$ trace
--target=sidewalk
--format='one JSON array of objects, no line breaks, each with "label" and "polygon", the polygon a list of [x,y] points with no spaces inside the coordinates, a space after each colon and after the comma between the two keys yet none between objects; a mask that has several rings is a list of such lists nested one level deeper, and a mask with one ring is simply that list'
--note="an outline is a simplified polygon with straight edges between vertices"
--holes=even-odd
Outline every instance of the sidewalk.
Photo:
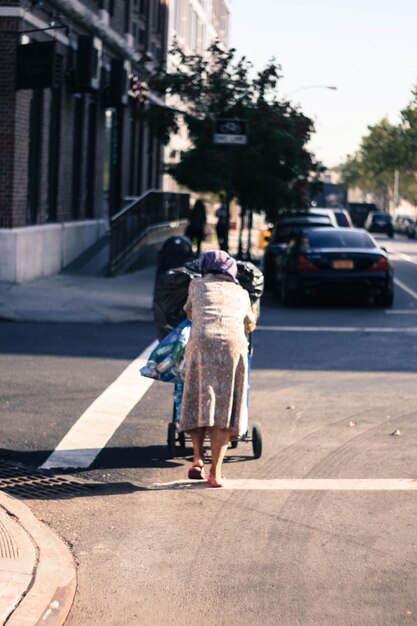
[{"label": "sidewalk", "polygon": [[59,626],[64,623],[72,604],[76,588],[76,573],[74,561],[66,545],[44,524],[38,521],[27,506],[20,501],[0,492],[0,623],[10,626],[33,626],[40,623],[50,626]]},{"label": "sidewalk", "polygon": [[8,283],[0,282],[0,321],[18,321],[76,323],[100,323],[111,322],[115,323],[153,320],[152,307],[155,267],[151,267],[140,271],[112,278],[89,276],[61,274],[17,285]]},{"label": "sidewalk", "polygon": [[[17,285],[8,283],[0,282],[0,321],[54,322],[63,323],[116,323],[146,321],[153,321],[152,305],[156,266],[154,266],[136,272],[114,277],[74,275],[64,273]],[[230,237],[231,253],[237,253],[237,232],[233,232]],[[217,242],[204,242],[203,249],[208,250],[217,247]],[[254,253],[257,257],[261,251],[254,245]],[[253,238],[255,242],[258,230],[255,228]]]}]

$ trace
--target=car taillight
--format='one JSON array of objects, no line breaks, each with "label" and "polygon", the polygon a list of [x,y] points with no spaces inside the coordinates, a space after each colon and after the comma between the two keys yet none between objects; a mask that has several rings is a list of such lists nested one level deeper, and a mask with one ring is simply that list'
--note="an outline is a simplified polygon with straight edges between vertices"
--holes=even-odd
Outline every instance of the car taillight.
[{"label": "car taillight", "polygon": [[375,261],[369,269],[371,270],[369,271],[389,271],[390,267],[388,260],[386,257],[381,256]]},{"label": "car taillight", "polygon": [[311,271],[318,270],[318,267],[308,259],[301,255],[297,257],[296,265],[296,269],[302,271]]}]

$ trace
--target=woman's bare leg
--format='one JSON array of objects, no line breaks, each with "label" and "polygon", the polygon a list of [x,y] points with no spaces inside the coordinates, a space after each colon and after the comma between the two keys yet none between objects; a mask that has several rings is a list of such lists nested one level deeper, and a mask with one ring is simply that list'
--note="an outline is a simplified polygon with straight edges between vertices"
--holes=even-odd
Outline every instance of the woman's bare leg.
[{"label": "woman's bare leg", "polygon": [[211,478],[217,483],[222,483],[222,463],[230,441],[230,431],[227,429],[223,429],[216,427],[212,427],[209,432],[211,444],[211,452],[212,458],[210,472]]},{"label": "woman's bare leg", "polygon": [[193,446],[194,458],[193,465],[195,466],[204,467],[204,441],[206,433],[206,428],[197,428],[189,432],[192,442]]}]

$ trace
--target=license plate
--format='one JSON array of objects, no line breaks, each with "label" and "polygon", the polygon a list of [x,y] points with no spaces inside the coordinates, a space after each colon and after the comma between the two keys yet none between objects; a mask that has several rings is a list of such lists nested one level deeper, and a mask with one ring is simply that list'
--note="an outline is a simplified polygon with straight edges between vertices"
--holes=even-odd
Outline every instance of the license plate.
[{"label": "license plate", "polygon": [[353,269],[354,265],[352,260],[336,260],[334,261],[333,262],[333,268],[336,269]]}]

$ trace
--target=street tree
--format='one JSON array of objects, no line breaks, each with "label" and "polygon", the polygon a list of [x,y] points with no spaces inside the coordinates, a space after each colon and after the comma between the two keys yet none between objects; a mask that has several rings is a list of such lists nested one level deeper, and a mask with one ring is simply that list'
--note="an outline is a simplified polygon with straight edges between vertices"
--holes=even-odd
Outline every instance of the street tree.
[{"label": "street tree", "polygon": [[[207,55],[187,54],[176,44],[172,50],[175,60],[176,71],[170,73],[160,70],[151,81],[151,86],[177,102],[177,106],[161,107],[151,106],[147,114],[150,127],[166,144],[171,133],[176,133],[181,125],[185,125],[190,141],[190,148],[182,153],[179,162],[167,164],[166,170],[179,184],[197,192],[227,193],[238,200],[244,210],[264,210],[270,220],[274,220],[281,210],[304,204],[309,175],[314,168],[313,158],[305,147],[313,131],[313,122],[289,102],[278,99],[277,88],[282,69],[272,60],[262,71],[255,73],[251,63],[244,57],[237,59],[235,49],[224,50],[216,41],[209,47]],[[215,145],[213,140],[215,121],[222,118],[241,119],[247,121],[248,135],[246,146]]]},{"label": "street tree", "polygon": [[417,91],[413,91],[413,98],[407,107],[401,111],[399,124],[392,124],[387,118],[383,118],[379,123],[368,127],[368,133],[363,137],[358,151],[341,166],[343,180],[350,187],[358,187],[366,193],[371,193],[380,199],[383,208],[387,210],[394,195],[394,188],[395,172],[399,172],[400,182],[400,196],[413,204],[417,204]]}]

